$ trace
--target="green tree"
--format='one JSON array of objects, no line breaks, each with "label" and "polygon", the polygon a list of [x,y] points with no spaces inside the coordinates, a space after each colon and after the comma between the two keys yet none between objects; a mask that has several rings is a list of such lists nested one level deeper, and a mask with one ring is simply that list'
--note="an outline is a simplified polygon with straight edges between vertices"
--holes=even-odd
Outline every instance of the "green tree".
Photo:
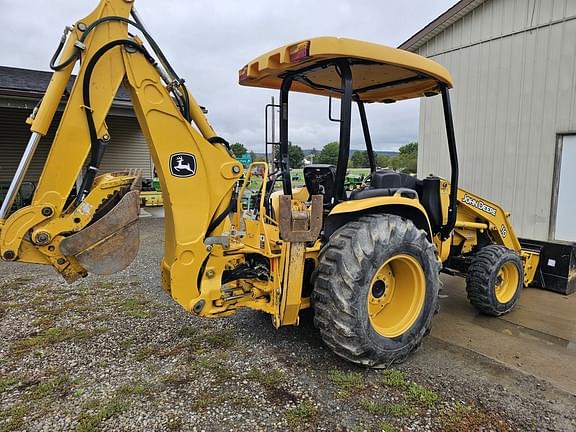
[{"label": "green tree", "polygon": [[376,165],[381,168],[385,168],[390,166],[390,164],[391,158],[388,156],[384,154],[380,154],[382,155],[377,155],[376,159]]},{"label": "green tree", "polygon": [[[303,151],[301,147],[297,145],[293,145],[290,141],[288,147],[288,152],[290,167],[293,168],[298,168],[302,167],[304,158],[305,156]],[[279,152],[280,152],[279,146],[275,146],[274,151],[274,159],[280,160]]]},{"label": "green tree", "polygon": [[369,163],[368,152],[366,151],[357,151],[352,154],[352,155],[350,159],[350,164],[352,168],[367,168],[371,165]]},{"label": "green tree", "polygon": [[339,142],[332,142],[327,144],[326,144],[318,154],[316,158],[315,163],[327,164],[331,164],[336,165],[338,160],[339,148]]},{"label": "green tree", "polygon": [[235,143],[231,145],[231,150],[235,157],[239,157],[248,152],[248,151],[244,145],[240,143]]},{"label": "green tree", "polygon": [[418,144],[414,142],[401,146],[399,149],[399,155],[391,159],[391,165],[396,169],[400,169],[412,173],[416,173],[417,169]]},{"label": "green tree", "polygon": [[288,148],[288,152],[290,164],[290,168],[301,168],[303,164],[304,157],[304,153],[301,147],[297,145],[294,145],[290,143]]},{"label": "green tree", "polygon": [[418,143],[416,142],[412,142],[410,143],[400,147],[399,150],[400,155],[405,156],[412,157],[417,156],[418,150]]}]

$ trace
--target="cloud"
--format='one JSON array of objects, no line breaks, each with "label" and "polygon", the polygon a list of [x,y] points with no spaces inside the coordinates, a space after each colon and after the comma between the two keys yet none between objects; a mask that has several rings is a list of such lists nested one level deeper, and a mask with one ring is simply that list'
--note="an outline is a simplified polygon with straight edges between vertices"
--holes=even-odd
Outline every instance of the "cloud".
[{"label": "cloud", "polygon": [[[315,36],[330,35],[360,39],[395,46],[405,40],[456,2],[452,0],[398,2],[378,0],[331,0],[272,2],[261,0],[245,1],[221,0],[213,2],[177,0],[154,1],[139,0],[135,4],[145,24],[198,101],[209,108],[209,118],[218,133],[232,142],[242,142],[251,150],[262,151],[264,139],[264,107],[272,96],[278,97],[276,91],[240,87],[237,83],[238,70],[251,59],[267,51],[294,41]],[[25,7],[11,0],[0,0],[0,56],[2,65],[45,70],[65,25],[73,23],[90,12],[89,2],[68,0],[28,0]],[[291,99],[291,141],[305,148],[321,148],[325,143],[338,139],[337,125],[327,120],[327,99],[295,94]],[[394,149],[403,144],[418,139],[418,102],[411,101],[385,106],[368,106],[374,145],[378,149]],[[363,144],[360,127],[358,123],[353,130],[352,148],[361,148]]]}]

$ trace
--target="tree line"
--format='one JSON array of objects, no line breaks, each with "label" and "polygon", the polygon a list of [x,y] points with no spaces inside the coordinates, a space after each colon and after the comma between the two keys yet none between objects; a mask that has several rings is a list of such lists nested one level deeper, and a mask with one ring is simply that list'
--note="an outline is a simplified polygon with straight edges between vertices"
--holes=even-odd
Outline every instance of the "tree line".
[{"label": "tree line", "polygon": [[[413,142],[400,147],[398,155],[394,156],[390,156],[382,154],[375,154],[377,167],[382,168],[392,168],[405,171],[411,173],[415,173],[417,168],[418,143]],[[313,149],[309,156],[315,164],[331,164],[336,165],[338,160],[339,148],[338,142],[332,142],[327,144],[319,151]],[[290,166],[294,168],[300,168],[304,166],[305,153],[300,146],[289,143],[289,150]],[[369,168],[369,160],[367,150],[356,151],[351,155],[348,166],[351,168]],[[249,152],[242,143],[236,143],[231,146],[231,151],[237,158]],[[250,152],[253,161],[259,160],[254,152]]]}]

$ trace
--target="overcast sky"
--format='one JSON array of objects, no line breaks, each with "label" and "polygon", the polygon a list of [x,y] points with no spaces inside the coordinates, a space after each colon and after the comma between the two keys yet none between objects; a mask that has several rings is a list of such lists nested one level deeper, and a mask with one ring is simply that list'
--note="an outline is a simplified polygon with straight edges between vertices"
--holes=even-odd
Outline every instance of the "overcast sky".
[{"label": "overcast sky", "polygon": [[[243,143],[251,150],[262,152],[264,139],[264,106],[277,91],[238,86],[237,82],[239,69],[250,60],[267,51],[298,40],[318,36],[334,36],[354,38],[396,47],[454,4],[456,0],[422,0],[400,1],[381,0],[249,1],[219,0],[137,0],[135,4],[145,24],[179,74],[185,78],[189,89],[200,103],[209,109],[209,118],[217,133],[230,141]],[[48,70],[48,63],[65,25],[71,24],[89,13],[97,0],[28,0],[24,2],[0,0],[0,64],[25,68]],[[375,148],[379,150],[393,150],[406,143],[417,140],[418,130],[418,101],[408,101],[390,105],[370,105],[367,110]],[[306,149],[320,148],[326,143],[337,139],[337,124],[327,121],[327,98],[295,94],[291,97],[290,122],[290,141]],[[360,124],[353,124],[352,148],[363,148]]]}]

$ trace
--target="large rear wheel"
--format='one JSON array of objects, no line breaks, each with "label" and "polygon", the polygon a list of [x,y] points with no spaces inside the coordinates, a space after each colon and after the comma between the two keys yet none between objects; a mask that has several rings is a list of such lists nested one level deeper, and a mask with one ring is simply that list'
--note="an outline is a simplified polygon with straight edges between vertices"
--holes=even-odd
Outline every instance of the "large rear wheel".
[{"label": "large rear wheel", "polygon": [[337,354],[352,362],[372,367],[385,367],[402,361],[418,347],[430,328],[432,317],[437,309],[439,282],[439,266],[434,247],[428,240],[424,231],[418,229],[411,221],[392,215],[370,215],[348,223],[333,234],[326,246],[321,251],[318,265],[313,276],[314,289],[312,295],[316,325],[325,343]]}]

